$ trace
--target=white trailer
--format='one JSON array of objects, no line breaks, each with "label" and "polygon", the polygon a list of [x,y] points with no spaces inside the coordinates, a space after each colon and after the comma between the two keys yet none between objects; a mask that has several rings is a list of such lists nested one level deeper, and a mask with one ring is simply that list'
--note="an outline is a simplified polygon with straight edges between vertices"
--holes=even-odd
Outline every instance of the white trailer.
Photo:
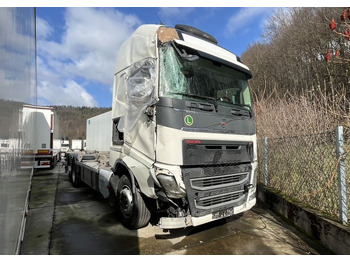
[{"label": "white trailer", "polygon": [[[56,150],[54,150],[54,138],[58,138],[58,122],[59,124],[58,118],[55,113],[53,107],[38,106],[28,105],[23,105],[23,126],[29,126],[33,125],[34,129],[34,135],[27,143],[29,144],[22,148],[30,148],[34,156],[34,168],[51,168],[55,167],[59,159],[59,152]],[[22,160],[26,163],[25,159]]]},{"label": "white trailer", "polygon": [[106,126],[113,125],[112,137],[107,136],[109,141],[89,145],[89,137],[101,139],[100,128],[96,123],[94,134],[89,134],[87,139],[88,149],[96,149],[100,143],[110,147],[109,153],[75,153],[69,155],[67,168],[70,180],[75,188],[83,183],[103,194],[117,210],[119,220],[126,226],[133,229],[147,226],[152,215],[160,214],[158,225],[164,229],[184,228],[188,226],[196,226],[246,211],[253,207],[256,202],[257,155],[256,126],[248,82],[252,75],[248,67],[242,63],[237,56],[218,45],[216,39],[210,35],[190,26],[178,25],[173,28],[160,25],[142,25],[120,47],[114,78],[112,113],[108,118]]},{"label": "white trailer", "polygon": [[60,151],[61,149],[61,139],[54,139],[53,142],[53,146],[54,150]]},{"label": "white trailer", "polygon": [[58,160],[60,160],[61,146],[61,140],[59,139],[53,139],[53,146],[54,154],[57,154],[58,156]]},{"label": "white trailer", "polygon": [[83,149],[83,140],[79,139],[72,139],[71,142],[71,150],[74,151],[82,151]]},{"label": "white trailer", "polygon": [[94,117],[87,119],[86,126],[86,150],[91,151],[98,151],[100,152],[105,151],[109,151],[112,144],[112,136],[113,122],[111,121],[112,117],[112,111],[107,112]]}]

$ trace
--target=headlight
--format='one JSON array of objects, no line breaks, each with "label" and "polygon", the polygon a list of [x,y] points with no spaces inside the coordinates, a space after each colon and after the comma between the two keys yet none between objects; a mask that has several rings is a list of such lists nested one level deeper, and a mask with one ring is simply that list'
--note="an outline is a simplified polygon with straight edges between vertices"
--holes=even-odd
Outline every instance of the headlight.
[{"label": "headlight", "polygon": [[159,181],[167,196],[167,197],[176,199],[185,197],[186,193],[179,187],[174,177],[175,176],[163,174],[160,174],[156,176]]}]

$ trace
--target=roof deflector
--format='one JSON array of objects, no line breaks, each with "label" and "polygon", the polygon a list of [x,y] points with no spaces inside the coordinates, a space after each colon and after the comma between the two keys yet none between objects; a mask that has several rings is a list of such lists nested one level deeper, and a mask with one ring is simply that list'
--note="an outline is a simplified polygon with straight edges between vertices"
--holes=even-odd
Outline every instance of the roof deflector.
[{"label": "roof deflector", "polygon": [[198,29],[191,26],[178,24],[175,27],[176,29],[184,32],[191,35],[208,41],[217,45],[218,43],[218,41],[211,35]]}]

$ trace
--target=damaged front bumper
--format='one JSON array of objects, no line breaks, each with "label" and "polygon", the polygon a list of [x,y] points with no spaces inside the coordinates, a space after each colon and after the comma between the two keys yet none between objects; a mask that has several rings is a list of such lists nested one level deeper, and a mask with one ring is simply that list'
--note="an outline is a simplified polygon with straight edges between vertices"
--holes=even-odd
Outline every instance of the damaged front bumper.
[{"label": "damaged front bumper", "polygon": [[199,217],[193,217],[191,216],[174,218],[170,217],[161,217],[159,221],[158,226],[163,229],[174,229],[185,228],[189,226],[198,226],[204,224],[223,218],[229,217],[246,211],[252,208],[256,203],[256,198],[254,198],[240,206],[233,207],[206,215]]}]

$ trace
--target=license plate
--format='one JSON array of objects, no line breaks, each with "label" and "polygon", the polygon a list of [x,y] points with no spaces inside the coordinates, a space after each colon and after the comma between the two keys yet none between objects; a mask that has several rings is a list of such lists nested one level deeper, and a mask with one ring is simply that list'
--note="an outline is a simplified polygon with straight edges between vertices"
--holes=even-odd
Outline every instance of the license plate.
[{"label": "license plate", "polygon": [[212,213],[212,219],[217,219],[227,217],[234,215],[234,207],[230,208]]}]

